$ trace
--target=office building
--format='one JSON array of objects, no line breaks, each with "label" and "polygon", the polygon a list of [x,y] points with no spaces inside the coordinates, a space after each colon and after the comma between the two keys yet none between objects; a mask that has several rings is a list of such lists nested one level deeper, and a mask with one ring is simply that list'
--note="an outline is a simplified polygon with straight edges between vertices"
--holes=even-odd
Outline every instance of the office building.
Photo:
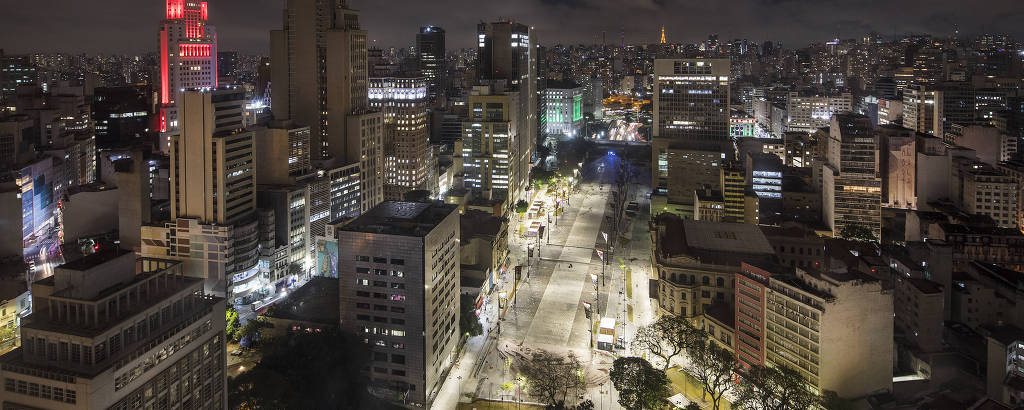
[{"label": "office building", "polygon": [[544,93],[544,102],[545,110],[542,121],[545,125],[544,133],[549,136],[557,136],[567,138],[575,138],[582,135],[583,113],[583,88],[571,82],[553,81],[547,81],[547,87]]},{"label": "office building", "polygon": [[178,108],[182,92],[191,89],[212,89],[218,87],[217,51],[217,39],[215,27],[207,25],[208,13],[208,4],[204,1],[166,0],[165,18],[160,24],[158,53],[160,74],[159,93],[159,109],[157,115],[157,126],[161,136],[158,142],[158,150],[168,153],[169,147],[168,141],[181,125]]},{"label": "office building", "polygon": [[430,152],[428,143],[427,116],[429,101],[429,87],[428,78],[420,76],[397,76],[370,79],[369,95],[370,107],[383,113],[384,123],[383,152],[384,166],[384,197],[389,200],[398,200],[408,191],[426,188],[430,185],[428,181]]},{"label": "office building", "polygon": [[723,165],[720,169],[720,183],[725,209],[723,217],[723,222],[750,223],[754,223],[753,221],[747,222],[744,215],[745,207],[745,197],[746,181],[744,167],[739,163],[734,161]]},{"label": "office building", "polygon": [[943,138],[943,115],[942,92],[924,85],[914,84],[905,89],[903,95],[903,126],[921,133],[933,135],[939,138]]},{"label": "office building", "polygon": [[239,61],[239,55],[237,51],[219,51],[217,54],[217,73],[218,77],[235,77],[237,73]]},{"label": "office building", "polygon": [[311,172],[310,149],[310,126],[300,126],[289,120],[273,120],[264,127],[256,128],[254,132],[256,142],[253,150],[255,162],[260,165],[254,168],[254,180],[256,184],[287,184],[292,183],[294,179]]},{"label": "office building", "polygon": [[538,104],[537,83],[536,39],[533,31],[528,25],[511,22],[478,23],[477,29],[478,39],[476,76],[479,84],[489,84],[500,87],[499,83],[504,82],[505,93],[518,94],[515,102],[518,106],[512,113],[511,121],[515,122],[517,132],[509,136],[509,154],[510,178],[507,182],[510,203],[514,203],[520,196],[529,180],[529,175],[531,160],[537,142],[538,124]]},{"label": "office building", "polygon": [[787,101],[786,110],[788,114],[787,125],[787,131],[794,132],[804,132],[810,134],[821,128],[828,127],[832,116],[838,113],[853,112],[851,93],[844,93],[832,96],[811,94],[798,92],[790,92]]},{"label": "office building", "polygon": [[272,110],[275,120],[293,120],[298,126],[310,126],[310,157],[313,161],[333,159],[341,165],[359,164],[361,205],[363,213],[383,199],[383,154],[382,150],[383,120],[381,113],[370,110],[367,95],[368,83],[367,32],[359,26],[359,12],[348,7],[347,1],[292,0],[287,2],[284,15],[283,30],[271,30],[271,54]]},{"label": "office building", "polygon": [[887,358],[893,357],[893,300],[891,291],[883,289],[881,282],[868,275],[852,270],[844,273],[807,271],[745,262],[736,278],[736,286],[744,291],[737,292],[736,313],[737,359],[741,365],[748,368],[755,365],[786,366],[798,371],[815,392],[833,391],[843,398],[856,398],[892,390],[892,361]]},{"label": "office building", "polygon": [[19,86],[36,84],[38,80],[37,68],[31,61],[30,56],[26,55],[7,55],[0,51],[0,111],[11,111],[15,106],[15,98],[16,91]]},{"label": "office building", "polygon": [[231,303],[242,304],[253,302],[247,296],[259,287],[250,284],[258,271],[258,228],[255,216],[256,198],[254,177],[253,132],[243,127],[241,118],[245,103],[243,90],[230,88],[208,91],[185,91],[180,102],[181,126],[179,132],[171,138],[170,157],[170,221],[142,227],[141,255],[185,261],[187,274],[206,278],[207,292],[227,294]]},{"label": "office building", "polygon": [[476,86],[468,102],[470,109],[469,118],[463,122],[463,132],[461,144],[455,144],[457,149],[461,146],[461,155],[465,186],[487,199],[496,199],[505,201],[507,207],[511,207],[515,200],[515,193],[522,190],[515,182],[528,180],[528,176],[519,175],[520,169],[514,163],[521,158],[515,152],[515,142],[523,138],[517,112],[520,107],[518,99],[522,95],[517,92],[509,92],[499,93],[486,86]]},{"label": "office building", "polygon": [[729,61],[725,59],[657,59],[654,68],[655,81],[653,103],[654,108],[652,148],[652,186],[657,193],[666,197],[662,202],[678,204],[683,214],[692,214],[693,190],[708,184],[718,189],[719,175],[718,166],[724,161],[733,159],[735,155],[730,139],[729,86]]},{"label": "office building", "polygon": [[223,300],[204,293],[202,280],[186,276],[182,263],[161,259],[140,258],[128,251],[110,250],[93,254],[56,268],[54,276],[32,283],[34,313],[22,322],[22,346],[0,357],[0,378],[4,379],[3,408],[89,409],[188,408],[224,409],[228,406],[225,338],[225,310]]},{"label": "office building", "polygon": [[255,207],[254,181],[253,132],[243,127],[241,118],[245,103],[244,91],[237,89],[220,89],[207,92],[189,91],[182,94],[180,109],[182,124],[178,133],[172,137],[170,150],[171,218],[185,217],[196,218],[207,223],[230,224],[250,218]]},{"label": "office building", "polygon": [[143,91],[136,87],[101,87],[94,90],[94,98],[91,105],[92,111],[92,118],[95,123],[96,144],[100,148],[122,147],[137,141],[148,134],[150,125],[149,103]]},{"label": "office building", "polygon": [[430,26],[421,27],[416,37],[416,49],[420,74],[424,77],[427,83],[428,97],[432,105],[445,100],[444,87],[447,70],[445,36],[445,31],[442,27]]},{"label": "office building", "polygon": [[952,124],[944,136],[948,143],[974,150],[978,160],[994,166],[1001,162],[1010,161],[1016,154],[1018,150],[1018,138],[1009,135],[992,126],[982,125],[974,125]]},{"label": "office building", "polygon": [[459,329],[459,296],[460,261],[458,240],[460,229],[458,207],[453,205],[385,201],[338,230],[341,327],[355,335],[374,352],[366,376],[377,390],[392,393],[391,399],[403,400],[406,404],[430,408],[433,398],[444,382],[443,376],[454,363],[456,350],[461,333]]},{"label": "office building", "polygon": [[832,229],[835,236],[839,236],[849,225],[864,228],[872,232],[875,238],[881,239],[881,216],[882,184],[878,169],[878,150],[875,132],[867,116],[846,113],[832,116],[827,145],[826,163],[823,172],[823,203],[824,222]]}]

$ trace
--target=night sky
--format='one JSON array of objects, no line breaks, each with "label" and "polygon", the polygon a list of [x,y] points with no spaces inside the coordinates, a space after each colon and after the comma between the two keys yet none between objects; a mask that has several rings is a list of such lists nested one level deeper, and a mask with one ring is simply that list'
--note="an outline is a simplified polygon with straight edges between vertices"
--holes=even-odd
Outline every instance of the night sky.
[{"label": "night sky", "polygon": [[[617,43],[624,28],[626,43],[657,42],[659,27],[665,24],[669,42],[696,42],[715,32],[723,40],[735,38],[782,41],[788,46],[801,46],[813,41],[822,41],[835,37],[857,37],[873,29],[884,35],[907,32],[948,35],[957,24],[963,33],[1002,32],[1024,39],[1024,5],[1016,0],[733,0],[352,0],[352,7],[362,11],[362,25],[379,47],[411,45],[418,27],[430,23],[447,29],[448,48],[471,47],[475,38],[475,24],[483,20],[493,21],[505,17],[535,26],[541,44],[600,43],[602,30],[606,30],[609,45]],[[140,53],[156,50],[158,23],[163,16],[163,0],[4,0],[4,10],[0,14],[0,47],[11,53],[33,52]],[[268,30],[280,28],[284,0],[209,0],[210,23],[218,27],[220,50],[236,50],[248,53],[266,53],[269,47]]]}]

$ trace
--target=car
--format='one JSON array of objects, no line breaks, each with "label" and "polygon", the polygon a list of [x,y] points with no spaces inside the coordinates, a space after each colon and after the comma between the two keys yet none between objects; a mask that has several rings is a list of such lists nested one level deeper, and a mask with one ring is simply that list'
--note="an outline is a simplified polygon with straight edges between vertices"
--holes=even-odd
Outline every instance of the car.
[{"label": "car", "polygon": [[230,355],[235,356],[241,356],[243,352],[241,350],[237,349],[230,352]]}]

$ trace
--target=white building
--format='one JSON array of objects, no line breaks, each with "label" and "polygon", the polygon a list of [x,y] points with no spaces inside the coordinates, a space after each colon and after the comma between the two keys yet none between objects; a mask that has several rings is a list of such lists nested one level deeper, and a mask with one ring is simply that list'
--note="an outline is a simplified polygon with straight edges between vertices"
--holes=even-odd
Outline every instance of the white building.
[{"label": "white building", "polygon": [[54,276],[32,283],[34,313],[22,322],[22,346],[0,357],[4,387],[0,397],[3,408],[90,409],[195,408],[227,409],[224,300],[203,293],[203,280],[186,276],[184,266],[177,262],[158,259],[137,259],[132,252],[111,250],[94,254],[57,268]]},{"label": "white building", "polygon": [[796,131],[812,133],[821,128],[828,127],[834,114],[852,111],[852,97],[850,93],[844,93],[834,96],[807,95],[796,92],[791,92],[788,97],[786,110],[788,114],[787,131]]},{"label": "white building", "polygon": [[581,135],[583,119],[583,102],[584,88],[570,82],[549,81],[547,88],[544,92],[546,110],[544,114],[546,121],[542,121],[545,125],[544,131],[547,135],[574,138]]},{"label": "white building", "polygon": [[166,0],[165,18],[161,23],[159,37],[160,70],[158,128],[161,134],[158,149],[166,153],[169,148],[168,138],[175,133],[180,125],[178,106],[182,92],[187,89],[208,89],[217,88],[217,41],[215,28],[206,24],[208,17],[208,6],[206,1],[179,0]]}]

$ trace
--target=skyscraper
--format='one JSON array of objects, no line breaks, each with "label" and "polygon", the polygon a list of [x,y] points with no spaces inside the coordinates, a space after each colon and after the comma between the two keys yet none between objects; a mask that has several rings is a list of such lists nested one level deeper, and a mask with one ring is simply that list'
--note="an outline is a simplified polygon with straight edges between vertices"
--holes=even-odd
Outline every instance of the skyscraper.
[{"label": "skyscraper", "polygon": [[360,163],[360,189],[362,210],[367,211],[383,199],[382,114],[369,110],[367,95],[368,76],[367,65],[367,32],[359,27],[359,12],[348,8],[348,2],[344,0],[287,0],[283,29],[271,31],[272,89],[272,110],[276,120],[291,119],[301,126],[310,126],[311,159],[316,160],[331,158],[344,164]]},{"label": "skyscraper", "polygon": [[406,404],[429,408],[436,392],[443,385],[446,372],[453,364],[460,335],[459,280],[460,275],[459,252],[460,215],[455,205],[385,201],[338,230],[340,307],[342,328],[355,334],[373,350],[372,362],[368,363],[367,375],[378,393],[390,392],[396,400],[404,400]]},{"label": "skyscraper", "polygon": [[416,37],[416,52],[418,56],[418,66],[422,76],[426,78],[428,86],[428,93],[431,104],[436,104],[439,100],[444,101],[443,91],[445,82],[446,65],[445,31],[442,27],[430,26],[423,26]]},{"label": "skyscraper", "polygon": [[878,166],[878,143],[869,118],[863,115],[844,113],[832,117],[827,146],[826,164],[823,173],[823,195],[825,222],[833,231],[834,235],[839,236],[848,228],[857,227],[869,230],[876,239],[881,237],[882,220],[881,216],[882,184]]},{"label": "skyscraper", "polygon": [[206,25],[208,14],[207,1],[166,0],[165,18],[161,24],[159,37],[160,69],[158,128],[161,134],[158,149],[167,153],[169,136],[175,133],[180,125],[177,104],[183,91],[187,89],[217,88],[217,44],[215,27]]},{"label": "skyscraper", "polygon": [[519,197],[528,180],[532,153],[537,143],[537,102],[536,83],[537,73],[535,42],[532,28],[523,24],[510,22],[478,23],[478,58],[477,77],[480,84],[498,84],[504,82],[506,88],[518,94],[517,107],[513,121],[517,122],[518,133],[510,136],[509,145],[509,165],[512,169],[511,174],[513,179],[508,180],[509,204],[514,203]]},{"label": "skyscraper", "polygon": [[212,91],[187,91],[182,95],[180,107],[182,122],[179,134],[172,136],[170,146],[170,196],[171,220],[155,226],[143,226],[141,255],[184,261],[188,275],[206,278],[208,292],[226,294],[234,304],[250,303],[249,293],[257,289],[258,235],[255,214],[256,198],[254,186],[253,133],[242,126],[242,114],[245,104],[244,91],[240,89],[220,89]]},{"label": "skyscraper", "polygon": [[462,124],[463,131],[461,144],[456,144],[456,151],[461,146],[465,187],[474,191],[488,199],[504,199],[509,206],[514,203],[513,182],[529,177],[518,174],[519,170],[514,164],[516,160],[515,142],[523,137],[522,128],[517,120],[520,94],[516,92],[496,92],[486,86],[476,86],[469,98],[469,117]]},{"label": "skyscraper", "polygon": [[730,68],[728,59],[656,59],[655,64],[655,77],[652,152],[652,186],[660,196],[651,200],[659,200],[664,203],[660,209],[667,209],[686,215],[692,212],[694,190],[708,185],[720,190],[720,173],[718,169],[722,162],[734,158],[734,152],[729,133],[730,122],[729,103],[730,93],[729,78]]},{"label": "skyscraper", "polygon": [[372,107],[381,111],[384,116],[384,197],[389,200],[400,200],[405,192],[417,189],[424,189],[428,187],[429,155],[427,124],[428,92],[428,78],[419,76],[370,78],[369,98]]}]

